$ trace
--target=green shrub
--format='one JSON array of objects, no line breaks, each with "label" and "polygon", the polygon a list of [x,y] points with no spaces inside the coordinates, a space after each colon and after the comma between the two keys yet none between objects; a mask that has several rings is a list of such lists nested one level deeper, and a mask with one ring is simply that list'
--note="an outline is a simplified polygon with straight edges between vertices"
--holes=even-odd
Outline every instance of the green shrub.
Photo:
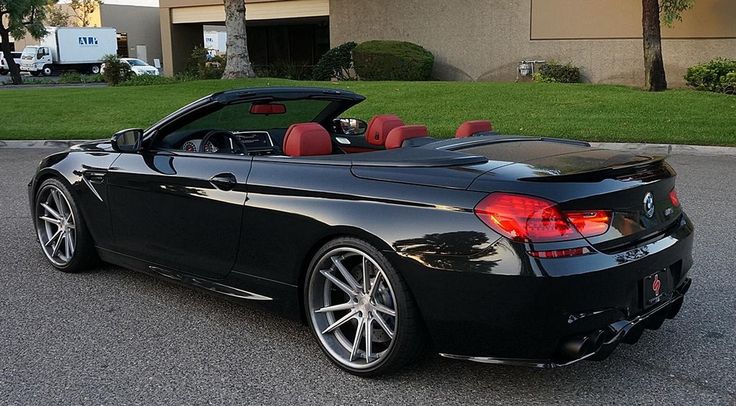
[{"label": "green shrub", "polygon": [[101,74],[82,74],[74,72],[67,72],[62,74],[59,78],[58,83],[64,84],[83,83],[92,83],[103,82],[104,80]]},{"label": "green shrub", "polygon": [[257,77],[266,77],[287,79],[296,80],[308,80],[312,78],[313,70],[313,65],[306,65],[283,63],[279,63],[279,64],[256,66],[254,68]]},{"label": "green shrub", "polygon": [[226,66],[226,57],[217,55],[219,56],[210,57],[206,48],[197,45],[192,51],[184,72],[189,76],[193,76],[199,79],[217,79],[221,78]]},{"label": "green shrub", "polygon": [[322,56],[314,68],[313,75],[313,80],[326,81],[335,78],[339,80],[349,80],[353,79],[351,71],[352,69],[352,52],[357,45],[355,42],[348,42],[331,49]]},{"label": "green shrub", "polygon": [[733,94],[735,92],[736,80],[736,60],[731,60],[723,58],[718,58],[705,63],[696,65],[688,69],[684,78],[688,86],[692,87],[698,90],[702,90],[727,93]]},{"label": "green shrub", "polygon": [[574,66],[570,63],[564,65],[554,61],[550,61],[542,66],[534,76],[535,81],[546,83],[581,83],[581,72],[579,67]]},{"label": "green shrub", "polygon": [[122,86],[139,86],[158,85],[171,84],[176,83],[182,81],[174,77],[169,77],[150,75],[137,75],[132,77],[128,80],[120,84]]},{"label": "green shrub", "polygon": [[368,41],[356,46],[352,53],[355,71],[361,80],[386,80],[413,81],[430,80],[435,57],[428,51],[422,47],[413,43],[397,41]]},{"label": "green shrub", "polygon": [[723,80],[722,79],[723,92],[729,94],[736,94],[736,71],[730,72],[726,74]]},{"label": "green shrub", "polygon": [[113,86],[117,85],[130,79],[134,74],[128,64],[122,61],[115,55],[105,55],[102,60],[104,68],[104,72],[102,74],[104,81]]}]

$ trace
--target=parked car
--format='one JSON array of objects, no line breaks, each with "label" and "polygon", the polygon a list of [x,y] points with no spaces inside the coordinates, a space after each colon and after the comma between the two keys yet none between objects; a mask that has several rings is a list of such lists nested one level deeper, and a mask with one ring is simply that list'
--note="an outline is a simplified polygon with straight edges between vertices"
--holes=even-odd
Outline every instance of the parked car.
[{"label": "parked car", "polygon": [[[538,367],[555,367],[607,357],[619,343],[635,343],[646,329],[656,329],[679,312],[691,282],[693,225],[682,209],[675,187],[676,174],[664,158],[599,149],[581,141],[494,134],[490,121],[463,122],[452,139],[429,138],[426,126],[405,124],[395,115],[378,115],[368,122],[339,116],[365,98],[348,90],[272,87],[226,91],[207,96],[169,115],[148,129],[122,130],[110,139],[85,143],[43,159],[28,188],[37,239],[48,261],[61,271],[74,272],[93,266],[97,259],[241,300],[259,302],[307,323],[327,357],[345,371],[362,376],[384,373],[417,359],[427,348],[453,359]],[[654,346],[646,350],[668,358],[674,349]]]},{"label": "parked car", "polygon": [[[0,75],[5,75],[9,73],[10,69],[8,63],[5,59],[2,51],[0,51]],[[11,52],[11,56],[17,65],[20,66],[21,58],[21,52]]]},{"label": "parked car", "polygon": [[121,58],[121,61],[129,65],[132,71],[137,75],[153,75],[157,76],[160,75],[159,69],[155,67],[150,65],[146,62],[142,60],[135,58]]}]

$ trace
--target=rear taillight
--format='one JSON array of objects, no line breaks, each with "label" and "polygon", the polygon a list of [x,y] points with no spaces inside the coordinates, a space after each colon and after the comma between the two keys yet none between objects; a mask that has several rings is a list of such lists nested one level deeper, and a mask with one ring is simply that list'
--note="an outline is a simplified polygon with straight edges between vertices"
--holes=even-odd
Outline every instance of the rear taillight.
[{"label": "rear taillight", "polygon": [[475,214],[492,229],[510,239],[521,242],[541,242],[567,240],[581,238],[580,234],[572,228],[557,208],[554,203],[543,199],[529,196],[504,193],[492,193],[475,206]]},{"label": "rear taillight", "polygon": [[674,207],[679,207],[681,203],[680,202],[676,189],[673,188],[671,192],[669,193],[669,197],[671,202]]},{"label": "rear taillight", "polygon": [[555,258],[562,258],[567,257],[580,256],[588,254],[592,252],[588,247],[579,247],[575,248],[545,251],[529,251],[529,255],[538,258],[546,259]]},{"label": "rear taillight", "polygon": [[475,208],[476,215],[491,228],[500,234],[514,241],[523,242],[547,242],[572,240],[604,234],[609,228],[611,217],[611,211],[581,211],[563,212],[559,210],[555,203],[536,197],[507,193],[492,193],[482,200]]}]

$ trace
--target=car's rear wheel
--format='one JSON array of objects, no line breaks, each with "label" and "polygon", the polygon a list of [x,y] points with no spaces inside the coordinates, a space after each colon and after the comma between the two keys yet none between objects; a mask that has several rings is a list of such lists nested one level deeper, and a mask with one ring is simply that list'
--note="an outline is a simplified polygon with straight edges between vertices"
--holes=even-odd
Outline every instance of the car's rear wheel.
[{"label": "car's rear wheel", "polygon": [[424,336],[418,310],[406,286],[401,277],[380,251],[364,241],[351,238],[342,238],[332,241],[319,250],[312,261],[306,281],[305,302],[310,326],[323,350],[335,364],[353,374],[367,376],[389,372],[416,359],[423,351]]},{"label": "car's rear wheel", "polygon": [[53,266],[65,272],[75,272],[83,270],[94,264],[97,258],[93,243],[70,192],[63,183],[50,177],[40,185],[36,194],[34,215],[37,234],[42,250]]}]

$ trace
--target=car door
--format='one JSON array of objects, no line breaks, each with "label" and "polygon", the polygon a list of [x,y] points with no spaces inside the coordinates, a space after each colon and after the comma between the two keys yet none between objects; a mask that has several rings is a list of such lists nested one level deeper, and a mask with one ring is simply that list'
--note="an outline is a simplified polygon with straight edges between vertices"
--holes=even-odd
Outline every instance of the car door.
[{"label": "car door", "polygon": [[251,157],[243,155],[202,154],[160,150],[145,150],[133,153],[122,153],[108,171],[108,191],[110,202],[110,213],[116,250],[166,269],[213,279],[224,278],[230,271],[237,255],[244,204],[246,199],[246,182],[251,166]]}]

